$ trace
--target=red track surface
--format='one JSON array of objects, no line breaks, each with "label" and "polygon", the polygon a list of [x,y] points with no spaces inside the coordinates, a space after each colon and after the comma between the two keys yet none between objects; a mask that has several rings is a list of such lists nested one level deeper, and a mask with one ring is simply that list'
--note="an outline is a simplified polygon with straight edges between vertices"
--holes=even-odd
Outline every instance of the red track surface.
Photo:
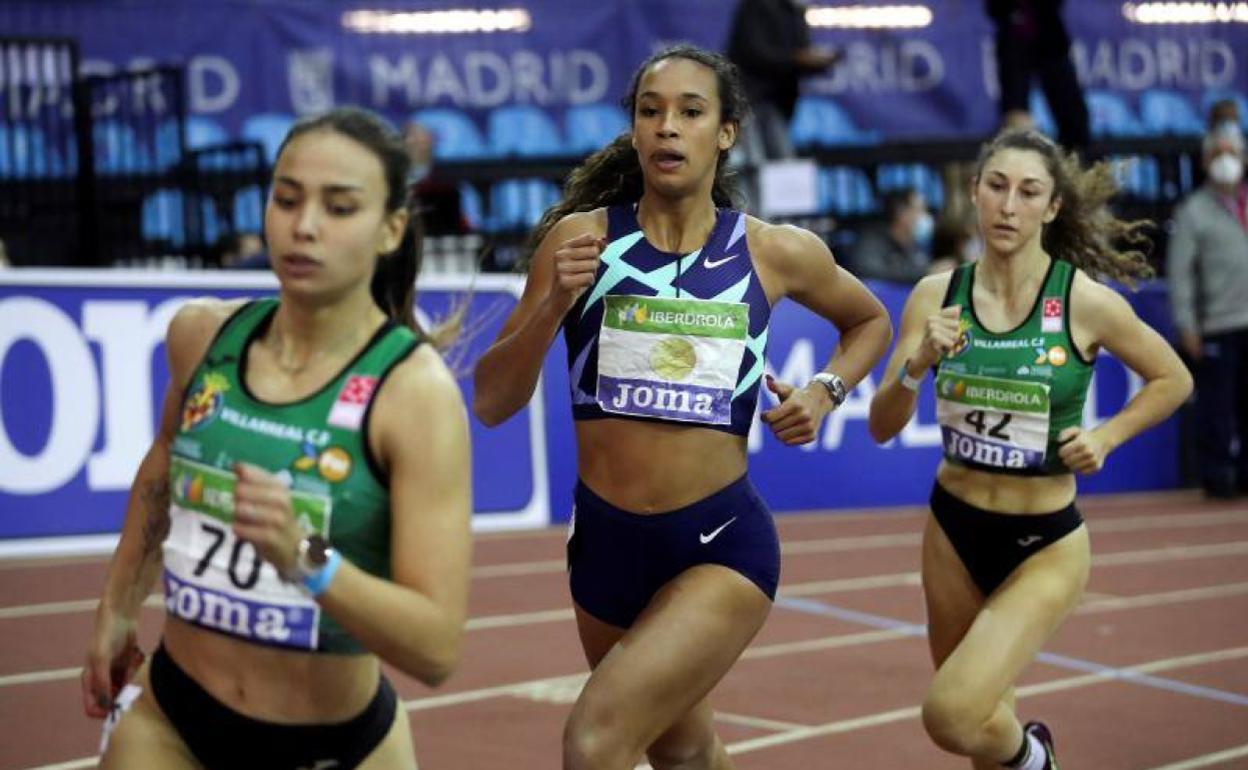
[{"label": "red track surface", "polygon": [[[1188,493],[1083,498],[1081,504],[1093,535],[1094,565],[1086,601],[1045,649],[1051,659],[1032,665],[1021,681],[1019,707],[1023,718],[1043,717],[1055,731],[1063,770],[1171,770],[1248,768],[1248,503],[1209,504]],[[924,510],[910,509],[875,513],[790,516],[778,520],[785,549],[782,597],[761,634],[714,694],[722,735],[740,768],[966,769],[969,762],[943,753],[927,741],[916,712],[931,671],[924,640],[903,624],[923,624],[924,616],[916,570]],[[476,545],[470,628],[463,664],[448,685],[435,692],[390,673],[409,711],[422,770],[469,770],[558,768],[561,726],[586,672],[576,639],[562,566],[563,532],[480,537]],[[93,767],[100,725],[81,715],[77,673],[105,566],[103,558],[0,563],[0,769]],[[142,639],[149,650],[158,636],[161,612],[145,610]],[[1123,678],[1129,666],[1148,677]]]}]

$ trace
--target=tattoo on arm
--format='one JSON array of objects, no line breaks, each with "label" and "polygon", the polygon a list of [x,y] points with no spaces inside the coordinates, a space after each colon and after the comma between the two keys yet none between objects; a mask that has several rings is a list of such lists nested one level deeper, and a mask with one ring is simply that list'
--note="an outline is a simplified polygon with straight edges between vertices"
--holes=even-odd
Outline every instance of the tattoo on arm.
[{"label": "tattoo on arm", "polygon": [[141,509],[144,515],[142,549],[143,557],[149,557],[160,548],[170,529],[170,490],[168,478],[144,482],[140,491]]}]

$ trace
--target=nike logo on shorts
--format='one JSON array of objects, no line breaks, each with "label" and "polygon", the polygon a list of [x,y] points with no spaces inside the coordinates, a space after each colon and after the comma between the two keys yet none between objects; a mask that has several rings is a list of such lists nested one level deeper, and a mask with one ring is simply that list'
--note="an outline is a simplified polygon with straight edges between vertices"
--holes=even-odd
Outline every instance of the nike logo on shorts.
[{"label": "nike logo on shorts", "polygon": [[1039,534],[1017,539],[1018,546],[1025,548],[1043,539]]},{"label": "nike logo on shorts", "polygon": [[730,261],[741,255],[739,253],[716,260],[713,260],[708,257],[704,259],[704,267],[707,269],[713,269]]},{"label": "nike logo on shorts", "polygon": [[707,534],[700,533],[699,536],[700,543],[704,545],[709,543],[713,540],[725,529],[735,521],[737,517],[735,516],[726,522]]}]

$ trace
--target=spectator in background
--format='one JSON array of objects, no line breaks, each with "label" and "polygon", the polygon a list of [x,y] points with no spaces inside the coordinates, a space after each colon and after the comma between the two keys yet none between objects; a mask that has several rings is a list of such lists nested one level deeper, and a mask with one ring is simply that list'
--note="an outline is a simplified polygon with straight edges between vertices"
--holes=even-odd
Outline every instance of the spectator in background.
[{"label": "spectator in background", "polygon": [[754,114],[753,125],[745,127],[742,138],[743,155],[747,164],[753,166],[767,160],[792,157],[794,153],[789,137],[789,124],[795,111],[801,77],[825,72],[837,62],[841,55],[828,49],[811,45],[808,25],[805,19],[806,4],[797,0],[741,0],[736,10],[729,37],[727,56],[738,68]]},{"label": "spectator in background", "polygon": [[887,192],[884,197],[885,222],[883,226],[867,227],[851,249],[853,272],[861,278],[872,278],[911,284],[928,273],[930,257],[926,250],[930,244],[934,227],[934,220],[928,209],[924,196],[912,187]]},{"label": "spectator in background", "polygon": [[1070,55],[1071,40],[1061,15],[1063,0],[986,0],[986,10],[996,26],[996,58],[1000,88],[1000,108],[1003,126],[1008,128],[1029,127],[1033,125],[1029,110],[1029,98],[1033,79],[1038,78],[1058,129],[1058,141],[1069,150],[1084,150],[1090,139],[1089,113]]},{"label": "spectator in background", "polygon": [[1203,139],[1203,158],[1208,180],[1177,207],[1168,248],[1168,273],[1172,308],[1180,345],[1196,373],[1197,412],[1202,458],[1202,485],[1210,497],[1227,498],[1248,490],[1248,359],[1248,191],[1244,177],[1245,140],[1238,128],[1229,129],[1224,122]]},{"label": "spectator in background", "polygon": [[462,213],[459,191],[456,185],[438,178],[434,170],[434,151],[436,138],[426,127],[416,122],[408,122],[403,129],[404,144],[411,160],[411,170],[408,177],[409,189],[416,202],[423,223],[425,236],[458,235],[466,233],[471,229],[467,224]]},{"label": "spectator in background", "polygon": [[1241,130],[1241,119],[1238,104],[1234,99],[1223,99],[1216,102],[1211,106],[1208,118],[1207,128],[1210,133],[1215,133],[1221,130]]},{"label": "spectator in background", "polygon": [[11,264],[7,254],[7,249],[3,240],[0,238],[0,270],[11,266]]},{"label": "spectator in background", "polygon": [[983,246],[976,223],[949,218],[942,214],[942,218],[936,224],[932,238],[932,260],[927,270],[928,275],[949,271],[977,260],[982,252]]},{"label": "spectator in background", "polygon": [[251,232],[229,232],[220,237],[214,247],[218,265],[223,269],[260,270],[269,269],[269,261],[263,240],[259,233]]}]

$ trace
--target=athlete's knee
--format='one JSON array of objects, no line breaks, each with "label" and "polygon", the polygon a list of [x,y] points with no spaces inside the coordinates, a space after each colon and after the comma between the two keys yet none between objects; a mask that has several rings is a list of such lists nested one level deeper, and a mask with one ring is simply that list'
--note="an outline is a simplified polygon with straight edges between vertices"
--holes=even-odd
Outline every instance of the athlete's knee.
[{"label": "athlete's knee", "polygon": [[654,770],[706,770],[713,766],[713,761],[720,746],[719,740],[714,731],[709,729],[697,734],[683,734],[679,736],[664,735],[657,740],[647,749],[647,756]]},{"label": "athlete's knee", "polygon": [[563,736],[563,770],[612,770],[630,768],[630,749],[617,730],[613,728],[612,720],[592,707],[587,708],[579,702],[565,724]]},{"label": "athlete's knee", "polygon": [[934,685],[929,691],[922,705],[922,718],[925,729],[933,742],[946,751],[965,756],[974,756],[983,742],[986,725],[992,714],[992,708],[985,709],[958,692],[958,688]]}]

